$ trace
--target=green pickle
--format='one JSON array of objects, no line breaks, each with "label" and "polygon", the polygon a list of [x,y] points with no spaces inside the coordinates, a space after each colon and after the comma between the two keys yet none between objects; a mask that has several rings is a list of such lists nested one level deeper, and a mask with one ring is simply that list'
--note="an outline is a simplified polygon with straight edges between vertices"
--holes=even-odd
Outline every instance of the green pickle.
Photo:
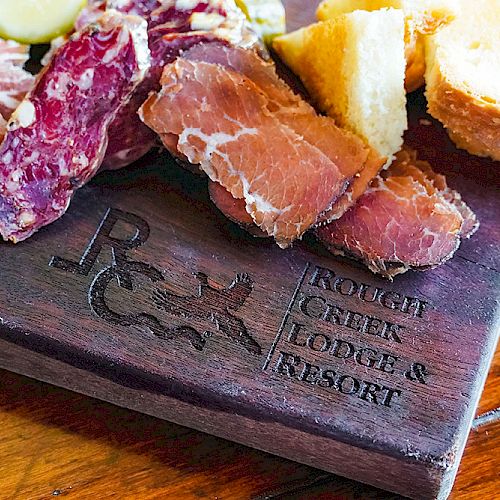
[{"label": "green pickle", "polygon": [[87,4],[87,0],[0,0],[0,38],[9,39],[28,44],[46,43],[72,30],[73,24],[82,8]]}]

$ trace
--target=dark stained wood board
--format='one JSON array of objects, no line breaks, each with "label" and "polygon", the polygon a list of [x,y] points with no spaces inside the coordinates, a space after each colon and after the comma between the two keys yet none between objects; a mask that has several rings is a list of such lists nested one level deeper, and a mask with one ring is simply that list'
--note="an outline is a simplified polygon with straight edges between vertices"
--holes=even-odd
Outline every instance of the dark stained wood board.
[{"label": "dark stained wood board", "polygon": [[[333,258],[309,240],[284,253],[268,241],[254,240],[225,220],[207,201],[205,181],[180,170],[169,158],[151,154],[139,166],[100,177],[77,195],[67,217],[20,246],[0,244],[1,318],[2,367],[368,483],[416,498],[444,497],[451,487],[497,339],[499,273],[498,178],[495,164],[455,151],[440,128],[422,120],[423,99],[416,95],[411,104],[413,128],[408,140],[436,167],[448,173],[452,187],[459,189],[481,218],[482,228],[473,240],[465,242],[455,259],[436,271],[399,277],[393,284],[378,279],[355,264]],[[384,322],[386,338],[365,334],[313,318],[328,304]],[[380,302],[370,303],[350,294],[364,285],[379,289]],[[340,391],[329,387],[329,369],[343,377]],[[337,357],[313,350],[322,346],[338,348]],[[341,355],[362,348],[374,350],[343,359]],[[247,273],[238,284],[227,290],[237,275]],[[326,378],[317,380],[316,371],[322,367]],[[202,298],[197,289],[206,278]],[[160,309],[169,303],[173,314]],[[298,335],[293,346],[293,324]]]},{"label": "dark stained wood board", "polygon": [[[357,483],[172,424],[165,422],[10,373],[0,371],[0,485],[3,499],[39,500],[61,496],[78,499],[102,498],[139,499],[260,499],[345,500],[364,499],[393,500],[398,497]],[[500,426],[498,421],[484,422],[483,410],[479,408],[450,500],[475,500],[494,499],[500,484],[500,458],[498,454]],[[497,354],[481,400],[498,400],[498,370],[500,366],[500,350]],[[0,356],[10,355],[0,350]]]}]

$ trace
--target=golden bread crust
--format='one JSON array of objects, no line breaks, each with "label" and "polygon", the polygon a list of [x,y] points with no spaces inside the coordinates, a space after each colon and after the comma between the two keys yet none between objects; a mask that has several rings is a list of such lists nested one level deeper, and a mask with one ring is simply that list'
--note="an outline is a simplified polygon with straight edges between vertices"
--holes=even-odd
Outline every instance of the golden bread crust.
[{"label": "golden bread crust", "polygon": [[407,62],[405,84],[406,91],[409,93],[418,89],[425,84],[425,73],[426,69],[425,52],[425,44],[426,36],[437,33],[440,29],[455,19],[454,12],[444,9],[434,11],[420,18],[416,17],[407,17],[405,31],[405,55]]},{"label": "golden bread crust", "polygon": [[450,81],[446,76],[436,56],[438,52],[433,45],[434,41],[430,40],[427,43],[426,58],[427,66],[426,77],[428,108],[430,114],[441,122],[447,130],[450,137],[457,146],[477,156],[490,157],[494,160],[500,161],[500,104],[475,95],[466,88]]}]

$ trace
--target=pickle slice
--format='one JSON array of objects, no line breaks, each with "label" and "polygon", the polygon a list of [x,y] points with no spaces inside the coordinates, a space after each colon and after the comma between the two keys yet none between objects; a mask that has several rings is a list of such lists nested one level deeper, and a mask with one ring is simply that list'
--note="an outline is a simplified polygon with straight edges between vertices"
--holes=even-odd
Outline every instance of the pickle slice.
[{"label": "pickle slice", "polygon": [[270,44],[273,38],[286,32],[286,21],[285,8],[280,0],[236,0],[236,3],[245,14],[251,23],[254,29],[259,36],[266,44]]},{"label": "pickle slice", "polygon": [[70,31],[77,16],[81,9],[87,4],[87,0],[0,0],[0,37],[17,41],[26,44],[46,43]]}]

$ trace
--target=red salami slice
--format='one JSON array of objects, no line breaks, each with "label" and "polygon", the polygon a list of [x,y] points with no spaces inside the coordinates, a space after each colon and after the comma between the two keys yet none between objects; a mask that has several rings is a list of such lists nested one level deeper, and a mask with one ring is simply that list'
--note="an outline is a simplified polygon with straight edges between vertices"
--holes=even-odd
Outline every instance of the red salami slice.
[{"label": "red salami slice", "polygon": [[22,100],[28,91],[32,88],[34,81],[34,77],[22,68],[29,57],[29,47],[17,43],[12,41],[5,41],[0,39],[0,115],[7,120]]},{"label": "red salami slice", "polygon": [[150,55],[147,43],[146,23],[138,17],[109,12],[100,18],[99,22],[74,35],[63,45],[40,75],[34,88],[16,110],[8,124],[8,131],[0,148],[0,233],[4,239],[15,242],[24,240],[42,227],[58,219],[66,210],[76,189],[90,180],[100,167],[106,149],[108,128],[118,111],[128,100],[149,69]]}]

